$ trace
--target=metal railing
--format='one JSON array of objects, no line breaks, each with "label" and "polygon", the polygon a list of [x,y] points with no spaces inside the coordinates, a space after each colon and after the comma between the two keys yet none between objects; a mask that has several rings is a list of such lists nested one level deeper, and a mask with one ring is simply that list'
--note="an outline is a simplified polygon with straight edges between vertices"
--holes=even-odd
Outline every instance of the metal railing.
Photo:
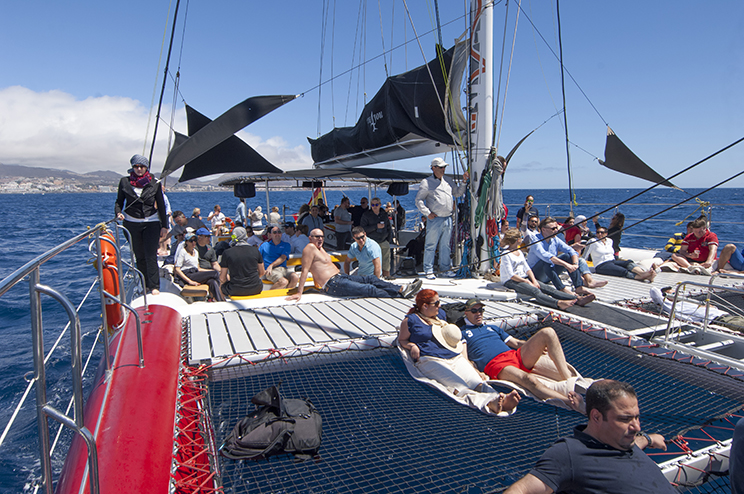
[{"label": "metal railing", "polygon": [[[58,255],[94,235],[102,313],[104,320],[104,328],[108,327],[105,308],[107,299],[119,304],[135,316],[137,332],[140,367],[144,367],[144,362],[139,314],[125,302],[125,275],[118,276],[119,296],[113,295],[104,288],[103,273],[102,242],[107,242],[114,247],[116,254],[116,275],[124,273],[121,267],[126,266],[142,284],[142,292],[145,293],[144,276],[135,269],[133,263],[122,262],[119,228],[127,238],[128,232],[110,220],[72,238],[53,248],[30,261],[0,282],[0,297],[6,293],[28,276],[34,368],[32,382],[36,388],[36,409],[41,471],[41,488],[43,492],[51,494],[53,486],[49,430],[47,421],[49,417],[78,434],[87,445],[89,486],[91,493],[99,493],[97,448],[94,436],[84,424],[84,400],[82,388],[82,360],[81,327],[78,311],[64,294],[40,282],[40,267]],[[71,361],[73,418],[55,408],[47,401],[47,390],[41,298],[42,294],[49,296],[60,304],[67,314],[71,331]],[[103,337],[107,379],[111,371],[108,337]],[[113,241],[102,234],[110,223],[114,229]],[[3,434],[4,438],[17,414],[15,414]]]},{"label": "metal railing", "polygon": [[[712,274],[708,284],[691,281],[683,281],[677,284],[675,289],[671,307],[669,311],[669,317],[665,334],[664,341],[668,341],[670,336],[672,325],[675,318],[675,313],[678,302],[680,298],[680,292],[684,287],[693,286],[703,288],[707,290],[707,296],[705,302],[705,311],[703,319],[703,331],[706,331],[708,326],[711,297],[710,295],[713,290],[718,290],[727,291],[744,294],[744,289],[741,289],[728,286],[714,285],[713,280],[720,274]],[[737,275],[729,274],[730,277],[744,278],[744,275]]]}]

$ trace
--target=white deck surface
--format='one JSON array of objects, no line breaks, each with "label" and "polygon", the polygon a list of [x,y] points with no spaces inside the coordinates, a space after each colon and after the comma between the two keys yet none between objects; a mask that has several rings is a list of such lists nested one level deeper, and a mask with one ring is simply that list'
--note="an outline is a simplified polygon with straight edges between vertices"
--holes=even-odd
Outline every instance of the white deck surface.
[{"label": "white deck surface", "polygon": [[[237,354],[249,360],[265,357],[273,352],[288,353],[297,349],[317,349],[325,345],[354,342],[363,342],[373,338],[385,338],[392,340],[397,334],[399,325],[412,305],[412,301],[404,299],[380,299],[368,298],[346,299],[304,300],[321,297],[303,297],[303,301],[297,304],[287,303],[280,299],[262,299],[263,305],[246,308],[241,308],[234,305],[228,310],[187,315],[190,338],[189,360],[191,364],[213,363]],[[535,312],[536,308],[523,304],[487,301],[485,319],[511,319],[523,317]],[[200,304],[202,309],[211,309],[219,304]],[[442,302],[454,301],[443,297]]]}]

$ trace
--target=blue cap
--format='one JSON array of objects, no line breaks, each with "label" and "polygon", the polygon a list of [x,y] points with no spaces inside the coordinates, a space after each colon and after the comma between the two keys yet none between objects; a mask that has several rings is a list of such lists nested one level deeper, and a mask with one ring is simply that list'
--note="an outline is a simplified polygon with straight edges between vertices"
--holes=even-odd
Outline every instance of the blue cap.
[{"label": "blue cap", "polygon": [[211,232],[205,228],[203,227],[201,227],[197,229],[195,233],[198,235],[211,236]]}]

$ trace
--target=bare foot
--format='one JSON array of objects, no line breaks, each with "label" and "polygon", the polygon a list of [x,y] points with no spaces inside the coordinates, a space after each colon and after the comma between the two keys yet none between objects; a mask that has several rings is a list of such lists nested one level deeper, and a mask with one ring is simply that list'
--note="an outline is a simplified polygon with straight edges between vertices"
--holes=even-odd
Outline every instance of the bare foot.
[{"label": "bare foot", "polygon": [[488,404],[488,408],[493,412],[497,414],[502,411],[509,412],[515,409],[521,399],[519,393],[515,390],[514,390],[507,394],[499,393],[499,397]]},{"label": "bare foot", "polygon": [[565,310],[573,305],[578,301],[575,299],[571,300],[558,300],[557,303],[558,309],[563,310]]},{"label": "bare foot", "polygon": [[603,286],[607,285],[608,281],[604,280],[600,281],[591,281],[593,282],[586,285],[589,288],[599,288]]},{"label": "bare foot", "polygon": [[591,302],[595,300],[596,296],[593,294],[589,293],[589,294],[582,296],[576,300],[576,305],[583,307]]},{"label": "bare foot", "polygon": [[584,414],[586,413],[586,405],[582,396],[574,391],[569,391],[567,398],[565,402],[571,409],[579,413]]},{"label": "bare foot", "polygon": [[152,295],[159,295],[160,293],[161,292],[157,289],[153,289],[151,292]]},{"label": "bare foot", "polygon": [[576,295],[587,295],[591,293],[585,286],[578,286],[580,287],[576,287],[575,292]]},{"label": "bare foot", "polygon": [[653,266],[649,269],[650,277],[648,278],[650,282],[653,282],[656,277],[658,273],[656,271]]}]

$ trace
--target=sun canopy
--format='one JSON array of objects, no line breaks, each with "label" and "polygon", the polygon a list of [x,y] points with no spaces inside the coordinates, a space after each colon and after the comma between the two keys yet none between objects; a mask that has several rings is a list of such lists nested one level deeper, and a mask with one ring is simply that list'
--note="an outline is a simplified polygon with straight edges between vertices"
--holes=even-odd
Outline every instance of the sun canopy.
[{"label": "sun canopy", "polygon": [[238,172],[282,172],[270,163],[247,144],[233,134],[270,112],[295,98],[297,96],[278,95],[280,96],[261,96],[249,98],[230,109],[213,121],[192,108],[186,105],[190,138],[177,133],[176,142],[169,154],[161,176],[166,177],[182,166],[186,167],[179,181],[183,181],[219,173]]},{"label": "sun canopy", "polygon": [[380,90],[364,108],[355,127],[337,128],[317,139],[310,139],[312,156],[316,166],[354,167],[446,152],[456,144],[454,136],[459,136],[467,130],[466,121],[461,110],[459,85],[462,79],[467,59],[467,43],[462,41],[446,51],[437,46],[438,57],[427,64],[402,74],[388,78]]},{"label": "sun canopy", "polygon": [[656,172],[646,164],[629,149],[616,135],[608,126],[604,162],[600,159],[600,164],[613,170],[658,184],[674,188],[678,188]]}]

